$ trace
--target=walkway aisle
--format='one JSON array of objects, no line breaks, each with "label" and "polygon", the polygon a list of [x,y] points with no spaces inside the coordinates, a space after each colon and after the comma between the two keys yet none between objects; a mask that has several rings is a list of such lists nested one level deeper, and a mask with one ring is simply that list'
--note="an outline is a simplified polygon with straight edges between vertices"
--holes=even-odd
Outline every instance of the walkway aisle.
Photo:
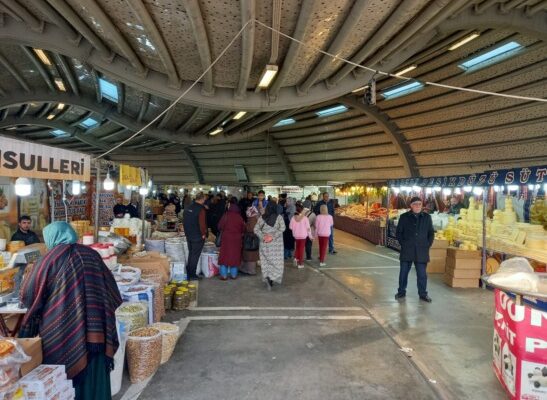
[{"label": "walkway aisle", "polygon": [[[439,278],[430,283],[433,304],[420,304],[411,287],[406,303],[399,304],[392,299],[396,289],[397,261],[389,250],[377,248],[342,232],[336,232],[339,255],[329,257],[327,269],[318,272],[316,261],[311,262],[305,270],[297,270],[287,265],[284,284],[267,293],[259,277],[242,277],[235,281],[222,282],[216,279],[201,281],[197,309],[183,313],[170,313],[169,318],[176,322],[184,317],[185,331],[170,362],[162,366],[138,398],[148,400],[181,398],[193,400],[218,400],[363,399],[414,399],[419,400],[443,398],[474,399],[504,399],[490,367],[491,307],[492,294],[482,291],[457,291],[444,287]],[[401,351],[400,346],[414,348],[411,359]],[[373,320],[364,308],[372,310]],[[382,253],[383,257],[365,251]],[[125,400],[136,396],[122,396]]]}]

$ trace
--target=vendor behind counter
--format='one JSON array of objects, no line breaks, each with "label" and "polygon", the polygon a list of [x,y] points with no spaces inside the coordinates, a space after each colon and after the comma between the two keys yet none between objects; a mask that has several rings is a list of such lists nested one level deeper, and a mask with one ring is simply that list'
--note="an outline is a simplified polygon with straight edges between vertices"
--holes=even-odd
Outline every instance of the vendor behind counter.
[{"label": "vendor behind counter", "polygon": [[16,232],[12,236],[11,241],[23,241],[26,246],[37,243],[41,243],[36,233],[30,230],[32,222],[31,217],[24,215],[19,218],[18,223],[18,228]]}]

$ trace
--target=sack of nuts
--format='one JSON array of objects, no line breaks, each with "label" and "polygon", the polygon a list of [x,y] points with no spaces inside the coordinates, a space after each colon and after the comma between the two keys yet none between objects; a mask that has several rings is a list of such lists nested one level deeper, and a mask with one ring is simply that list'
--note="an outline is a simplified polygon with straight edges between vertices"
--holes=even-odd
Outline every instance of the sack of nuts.
[{"label": "sack of nuts", "polygon": [[162,351],[161,364],[166,363],[171,357],[180,336],[180,331],[179,326],[169,323],[160,323],[162,322],[152,324],[151,327],[157,329],[161,332],[162,336]]},{"label": "sack of nuts", "polygon": [[159,330],[151,327],[144,327],[130,332],[129,335],[126,348],[129,373],[131,383],[138,383],[152,376],[157,370],[160,364],[162,356],[162,335]]}]

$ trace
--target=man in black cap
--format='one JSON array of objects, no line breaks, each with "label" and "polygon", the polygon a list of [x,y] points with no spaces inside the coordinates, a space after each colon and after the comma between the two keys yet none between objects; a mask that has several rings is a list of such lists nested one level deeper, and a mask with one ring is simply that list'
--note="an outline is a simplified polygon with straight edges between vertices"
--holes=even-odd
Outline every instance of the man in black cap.
[{"label": "man in black cap", "polygon": [[410,202],[411,210],[401,215],[397,227],[396,236],[401,246],[400,259],[400,265],[399,286],[398,291],[395,297],[396,300],[403,299],[406,295],[406,291],[409,273],[413,262],[416,268],[418,289],[420,299],[431,304],[432,299],[428,296],[427,289],[427,278],[426,267],[429,260],[429,250],[433,243],[434,239],[434,232],[432,220],[430,215],[422,211],[422,200],[418,197],[413,197]]}]

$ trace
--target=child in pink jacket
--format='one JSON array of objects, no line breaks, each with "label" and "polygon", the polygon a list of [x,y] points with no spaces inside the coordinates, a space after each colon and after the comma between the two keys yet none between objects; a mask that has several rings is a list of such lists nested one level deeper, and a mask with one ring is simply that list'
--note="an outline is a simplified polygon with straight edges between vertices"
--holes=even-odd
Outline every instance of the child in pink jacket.
[{"label": "child in pink jacket", "polygon": [[303,211],[304,209],[302,203],[298,202],[296,205],[296,213],[291,220],[289,226],[295,239],[295,260],[298,267],[300,269],[304,268],[303,262],[304,258],[304,252],[306,240],[311,234],[311,230],[309,220]]},{"label": "child in pink jacket", "polygon": [[327,205],[321,205],[320,210],[320,214],[316,218],[315,223],[316,235],[319,239],[320,263],[320,267],[325,267],[326,265],[325,260],[328,243],[329,238],[331,233],[331,228],[334,224],[332,216],[328,214],[328,210]]}]

